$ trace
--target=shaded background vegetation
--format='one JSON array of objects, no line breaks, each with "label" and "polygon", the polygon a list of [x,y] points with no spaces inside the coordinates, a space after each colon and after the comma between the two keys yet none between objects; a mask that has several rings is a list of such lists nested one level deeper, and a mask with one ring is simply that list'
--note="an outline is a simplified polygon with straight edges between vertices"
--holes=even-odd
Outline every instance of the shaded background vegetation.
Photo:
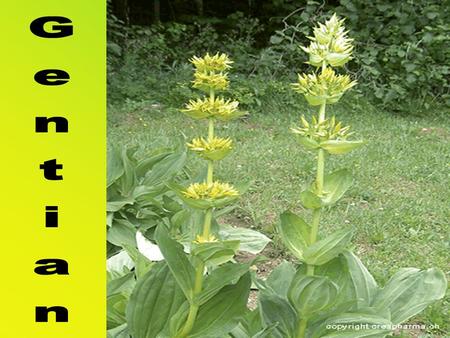
[{"label": "shaded background vegetation", "polygon": [[[175,101],[183,102],[192,95],[187,88],[174,88],[179,81],[189,77],[190,70],[186,60],[193,55],[219,51],[229,53],[235,61],[235,71],[240,75],[237,80],[242,84],[238,98],[245,103],[258,103],[269,85],[284,77],[294,80],[296,72],[306,71],[305,56],[298,45],[308,43],[307,38],[314,23],[327,17],[334,12],[347,19],[346,25],[355,41],[355,60],[351,62],[348,69],[359,82],[359,94],[367,96],[377,104],[406,112],[429,110],[433,103],[450,105],[449,67],[450,63],[450,1],[429,0],[425,1],[350,0],[330,1],[260,0],[232,0],[228,1],[198,0],[109,0],[109,19],[109,72],[116,76],[110,78],[110,99],[135,98],[148,98],[153,87],[164,95],[153,99],[165,103]],[[170,79],[162,92],[160,86],[161,78]],[[247,86],[249,76],[253,85]]]}]

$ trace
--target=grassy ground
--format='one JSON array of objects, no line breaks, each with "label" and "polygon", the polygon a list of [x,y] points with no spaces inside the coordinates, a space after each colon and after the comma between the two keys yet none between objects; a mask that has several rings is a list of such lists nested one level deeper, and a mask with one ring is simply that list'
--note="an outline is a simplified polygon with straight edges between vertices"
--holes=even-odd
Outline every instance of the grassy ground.
[{"label": "grassy ground", "polygon": [[[343,102],[331,107],[339,119],[351,125],[355,132],[369,142],[365,147],[342,157],[335,156],[327,159],[326,171],[344,167],[353,170],[355,180],[354,185],[338,205],[326,212],[322,222],[323,231],[329,231],[333,228],[352,224],[356,229],[355,249],[380,283],[384,283],[398,268],[412,266],[422,268],[436,266],[448,272],[449,252],[449,216],[450,122],[448,112],[438,110],[432,114],[400,116],[387,111],[379,111],[361,99],[348,98]],[[239,207],[227,221],[244,226],[256,227],[271,235],[279,214],[286,209],[303,212],[298,199],[298,194],[314,175],[315,165],[314,155],[304,151],[297,143],[288,128],[298,120],[300,113],[311,114],[310,108],[300,105],[284,104],[283,99],[274,97],[265,102],[244,120],[217,126],[217,134],[233,138],[236,144],[234,153],[220,163],[217,173],[219,179],[237,184],[252,181],[251,187],[240,202]],[[163,145],[173,145],[194,136],[206,134],[206,124],[186,118],[174,108],[160,106],[149,101],[112,106],[109,110],[109,142],[123,144],[136,144],[149,149]],[[449,330],[448,300],[430,308],[414,322],[440,325],[440,330],[433,331],[436,337],[444,336]],[[273,246],[275,255],[284,256],[281,244],[275,240]],[[192,155],[188,161],[194,169],[201,164]]]}]

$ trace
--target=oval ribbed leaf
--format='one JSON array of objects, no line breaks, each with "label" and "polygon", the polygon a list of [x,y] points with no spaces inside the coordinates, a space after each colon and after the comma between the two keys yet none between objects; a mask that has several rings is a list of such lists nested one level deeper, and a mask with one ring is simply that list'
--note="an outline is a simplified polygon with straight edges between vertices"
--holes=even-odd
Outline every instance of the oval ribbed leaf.
[{"label": "oval ribbed leaf", "polygon": [[303,260],[303,255],[309,241],[309,225],[301,218],[293,213],[289,211],[285,211],[280,217],[280,221],[277,225],[277,229],[280,235],[283,242],[286,246],[298,259]]},{"label": "oval ribbed leaf", "polygon": [[335,303],[338,292],[338,286],[326,277],[318,276],[306,276],[301,273],[296,274],[288,292],[289,301],[301,317],[306,318],[329,308]]},{"label": "oval ribbed leaf", "polygon": [[165,226],[159,225],[155,233],[155,238],[164,257],[175,279],[189,301],[193,299],[193,295],[195,272],[193,267],[184,252],[183,246],[171,238]]},{"label": "oval ribbed leaf", "polygon": [[324,149],[330,153],[331,154],[344,154],[349,152],[363,145],[364,141],[360,140],[356,141],[338,140],[329,140],[327,141],[321,142],[320,147]]},{"label": "oval ribbed leaf", "polygon": [[359,309],[370,306],[378,289],[377,284],[373,277],[359,259],[356,255],[349,251],[344,251],[343,256],[347,264],[348,271],[350,275],[357,300],[357,306]]},{"label": "oval ribbed leaf", "polygon": [[314,265],[321,265],[326,263],[332,259],[338,256],[346,247],[350,243],[353,233],[351,230],[346,229],[342,229],[337,231],[325,238],[313,244],[306,249],[304,253],[304,259],[307,264]]},{"label": "oval ribbed leaf", "polygon": [[376,294],[373,304],[379,311],[384,311],[389,310],[391,313],[391,319],[394,324],[400,324],[420,312],[433,302],[444,297],[447,287],[447,280],[443,272],[437,269],[433,268],[426,270],[420,270],[413,268],[406,268],[399,271],[389,280],[385,287]]},{"label": "oval ribbed leaf", "polygon": [[295,311],[287,300],[274,294],[269,294],[265,292],[262,292],[259,297],[259,301],[262,320],[266,327],[276,324],[271,334],[270,338],[291,338],[295,337],[297,319],[297,315]]},{"label": "oval ribbed leaf", "polygon": [[351,185],[353,181],[351,174],[347,169],[342,169],[325,176],[324,181],[322,201],[323,205],[331,205],[337,202],[341,198]]},{"label": "oval ribbed leaf", "polygon": [[307,190],[300,193],[300,200],[302,204],[305,208],[312,209],[317,209],[321,207],[322,206],[322,202],[319,196],[308,190]]},{"label": "oval ribbed leaf", "polygon": [[244,315],[246,311],[247,300],[250,290],[251,281],[249,273],[246,273],[236,284],[227,286],[223,288],[216,295],[203,305],[199,309],[198,315],[193,328],[188,338],[213,338],[222,337],[229,333],[232,329],[238,325],[240,317]]},{"label": "oval ribbed leaf", "polygon": [[185,301],[182,291],[175,280],[170,270],[165,262],[158,262],[140,279],[139,279],[129,301],[126,313],[127,321],[130,332],[133,338],[155,338],[168,324],[170,319],[178,310]]}]

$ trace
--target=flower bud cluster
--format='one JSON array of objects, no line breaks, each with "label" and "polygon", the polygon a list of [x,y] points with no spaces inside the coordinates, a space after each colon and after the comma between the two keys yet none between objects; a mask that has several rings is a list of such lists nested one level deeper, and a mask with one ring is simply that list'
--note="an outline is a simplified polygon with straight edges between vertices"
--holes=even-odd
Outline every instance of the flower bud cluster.
[{"label": "flower bud cluster", "polygon": [[339,20],[335,14],[323,24],[321,22],[313,31],[313,37],[308,37],[311,41],[309,47],[301,47],[305,52],[309,54],[309,59],[308,63],[319,68],[325,64],[334,67],[341,67],[350,60],[353,49],[352,43],[352,39],[347,38],[347,33],[343,25],[345,19]]},{"label": "flower bud cluster", "polygon": [[308,47],[300,46],[304,51],[309,54],[309,60],[307,63],[317,67],[321,67],[321,73],[317,75],[316,73],[310,74],[299,74],[297,83],[293,84],[293,89],[304,95],[309,104],[314,106],[319,105],[336,103],[346,91],[356,85],[356,81],[352,81],[348,75],[337,75],[331,67],[341,67],[350,60],[353,49],[352,40],[347,37],[347,33],[343,25],[344,20],[340,20],[335,14],[323,24],[321,22],[313,31],[313,37],[308,38],[312,41]]}]

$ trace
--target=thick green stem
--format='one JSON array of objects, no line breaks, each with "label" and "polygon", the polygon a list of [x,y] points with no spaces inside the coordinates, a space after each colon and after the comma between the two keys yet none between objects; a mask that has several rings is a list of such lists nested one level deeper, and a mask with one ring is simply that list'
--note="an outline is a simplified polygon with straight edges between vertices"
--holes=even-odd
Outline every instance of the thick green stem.
[{"label": "thick green stem", "polygon": [[195,303],[195,299],[198,294],[202,291],[203,280],[204,264],[200,263],[196,269],[195,275],[194,292],[193,291],[194,297],[194,303],[191,303],[187,319],[181,331],[177,334],[175,338],[184,338],[188,336],[194,325],[198,312],[199,306]]},{"label": "thick green stem", "polygon": [[211,140],[214,138],[214,121],[211,117],[208,122],[209,122],[208,131],[208,139]]},{"label": "thick green stem", "polygon": [[210,208],[211,209],[207,209],[205,214],[203,230],[203,236],[205,239],[209,238],[211,226],[212,216],[212,209]]},{"label": "thick green stem", "polygon": [[[188,316],[184,325],[182,329],[174,338],[186,338],[191,331],[195,323],[196,318],[198,313],[199,307],[196,301],[197,296],[201,293],[203,285],[203,276],[205,267],[204,263],[199,263],[196,268],[195,273],[195,278],[193,294],[194,301],[190,305]],[[210,234],[213,210],[211,208],[206,210],[205,215],[203,228],[202,235],[205,239],[209,238]],[[213,184],[213,176],[214,170],[213,161],[208,161],[207,179],[206,182],[208,184]],[[214,137],[214,121],[211,117],[208,122],[208,140],[212,140]],[[214,90],[210,90],[210,100],[214,102],[215,96]]]},{"label": "thick green stem", "polygon": [[[319,149],[318,152],[317,166],[316,183],[316,192],[320,197],[323,192],[324,177],[325,161],[325,153],[323,149]],[[310,245],[314,244],[317,240],[319,229],[320,220],[321,212],[321,208],[313,210],[310,238]],[[305,338],[306,329],[308,320],[304,318],[299,320],[298,329],[296,338]],[[325,121],[325,109],[326,105],[325,103],[321,105],[319,112],[319,123]],[[314,275],[314,265],[306,265],[306,273],[309,277]],[[326,65],[324,64],[322,71]]]},{"label": "thick green stem", "polygon": [[324,103],[320,106],[319,113],[319,123],[324,121],[325,119],[325,113],[326,103]]},{"label": "thick green stem", "polygon": [[305,336],[306,329],[307,325],[307,320],[305,319],[301,319],[298,325],[297,338],[304,338]]}]

